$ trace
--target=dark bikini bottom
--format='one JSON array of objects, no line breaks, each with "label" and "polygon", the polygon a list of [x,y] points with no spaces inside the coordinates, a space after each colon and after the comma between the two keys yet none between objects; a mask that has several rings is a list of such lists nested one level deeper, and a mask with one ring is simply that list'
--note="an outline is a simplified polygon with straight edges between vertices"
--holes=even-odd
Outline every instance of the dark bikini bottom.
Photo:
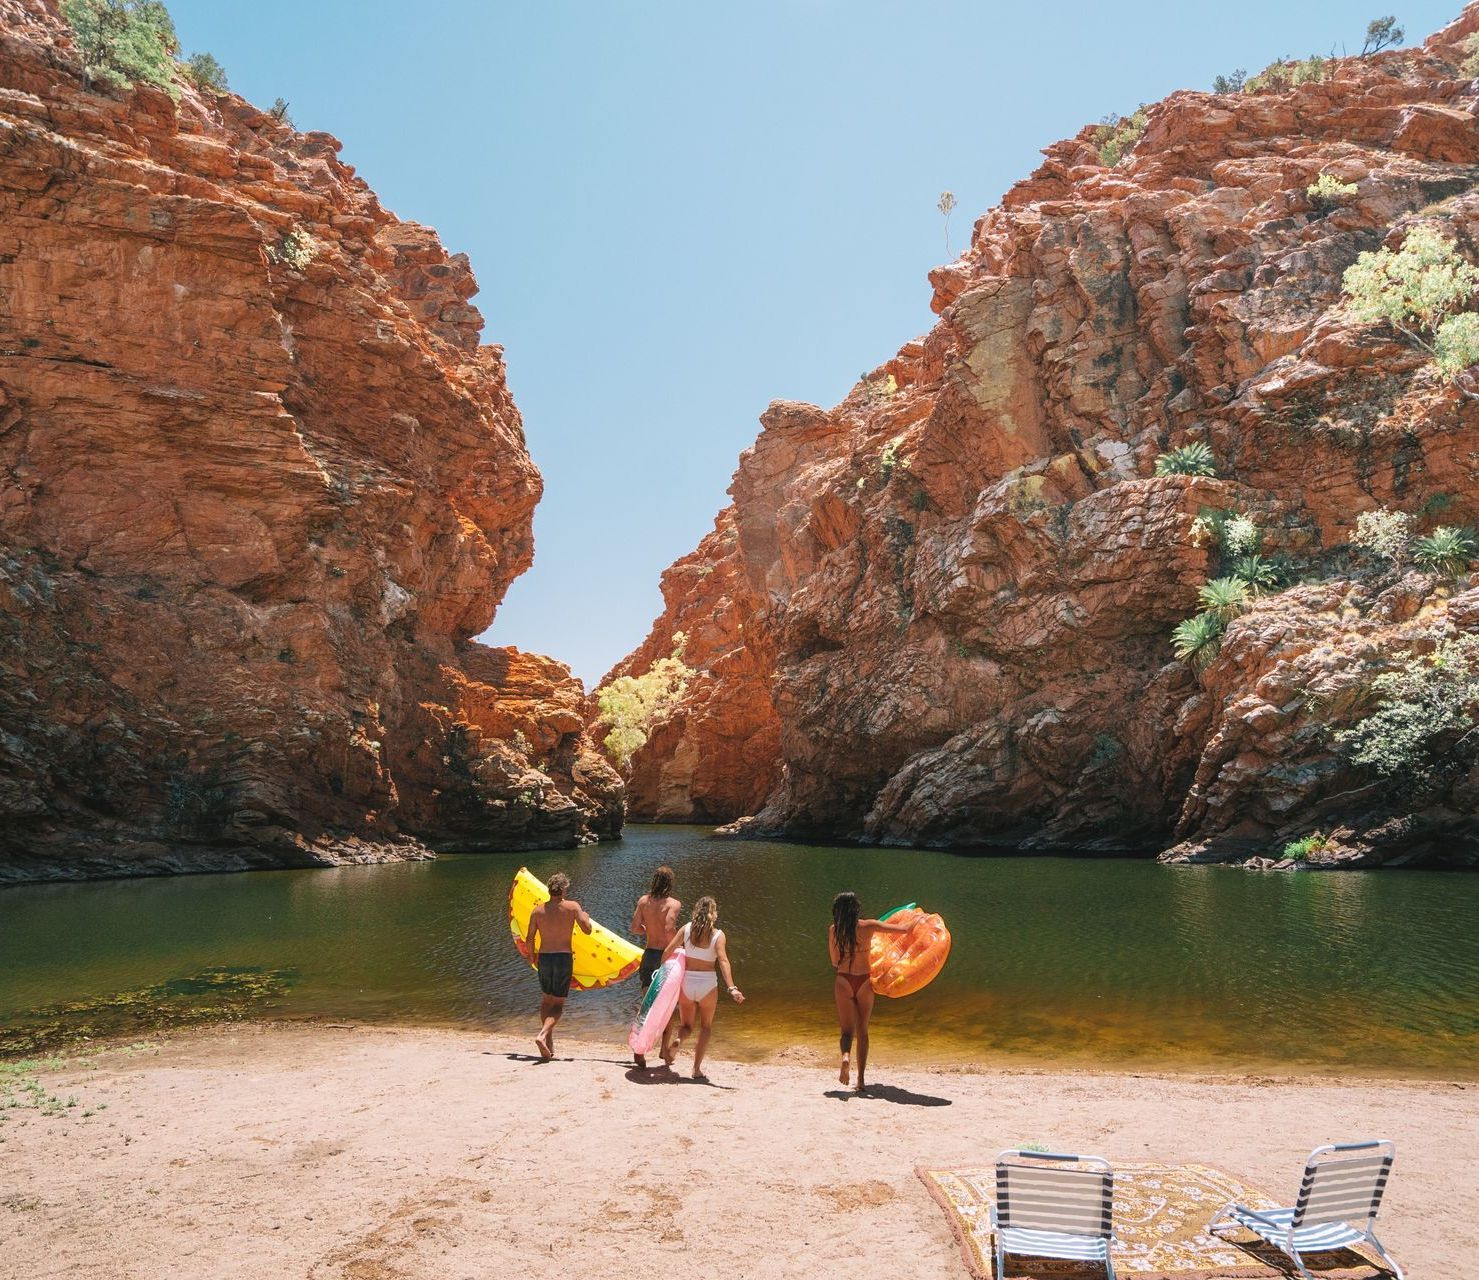
[{"label": "dark bikini bottom", "polygon": [[870,978],[870,973],[855,974],[839,972],[837,976],[847,980],[854,998]]}]

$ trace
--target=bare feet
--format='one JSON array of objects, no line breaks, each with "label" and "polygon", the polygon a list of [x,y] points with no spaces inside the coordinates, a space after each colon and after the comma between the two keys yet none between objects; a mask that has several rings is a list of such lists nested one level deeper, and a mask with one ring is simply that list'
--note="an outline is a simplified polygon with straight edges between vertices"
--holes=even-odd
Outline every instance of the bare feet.
[{"label": "bare feet", "polygon": [[553,1057],[553,1049],[547,1044],[543,1032],[533,1038],[542,1061],[550,1061]]},{"label": "bare feet", "polygon": [[850,1082],[850,1059],[849,1055],[844,1054],[841,1059],[841,1065],[838,1078],[840,1083],[847,1086]]},{"label": "bare feet", "polygon": [[637,1068],[646,1070],[647,1064],[644,1054],[634,1054],[634,1057]]},{"label": "bare feet", "polygon": [[707,1075],[701,1071],[696,1070],[692,1073],[691,1078],[694,1082],[705,1083],[709,1083],[709,1079]]},{"label": "bare feet", "polygon": [[671,1068],[677,1055],[677,1044],[673,1044],[664,1047],[660,1054],[661,1059],[667,1067]]},{"label": "bare feet", "polygon": [[860,1095],[866,1092],[867,1087],[860,1077],[854,1089],[854,1093]]}]

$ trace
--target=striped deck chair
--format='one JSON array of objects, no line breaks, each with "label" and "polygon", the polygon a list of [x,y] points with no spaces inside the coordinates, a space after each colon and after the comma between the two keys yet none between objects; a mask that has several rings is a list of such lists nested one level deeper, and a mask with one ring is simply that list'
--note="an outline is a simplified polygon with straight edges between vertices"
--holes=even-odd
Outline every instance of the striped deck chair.
[{"label": "striped deck chair", "polygon": [[1395,1144],[1388,1139],[1316,1147],[1307,1161],[1295,1207],[1255,1211],[1234,1202],[1226,1206],[1209,1222],[1209,1233],[1235,1222],[1289,1255],[1302,1277],[1312,1280],[1300,1254],[1340,1249],[1363,1243],[1373,1248],[1398,1280],[1404,1275],[1374,1234],[1373,1228],[1395,1154]]},{"label": "striped deck chair", "polygon": [[1006,1253],[1074,1260],[1102,1264],[1108,1280],[1115,1280],[1109,1253],[1112,1236],[1113,1173],[1108,1163],[1100,1157],[1015,1150],[1002,1151],[996,1161],[996,1199],[990,1213],[995,1245],[995,1276],[1002,1280]]}]

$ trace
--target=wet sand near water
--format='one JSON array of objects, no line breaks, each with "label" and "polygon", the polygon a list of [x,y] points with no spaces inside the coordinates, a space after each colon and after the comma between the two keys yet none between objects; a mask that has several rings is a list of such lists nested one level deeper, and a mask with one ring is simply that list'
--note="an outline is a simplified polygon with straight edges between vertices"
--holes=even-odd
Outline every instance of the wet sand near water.
[{"label": "wet sand near water", "polygon": [[632,1068],[623,1044],[557,1039],[557,1060],[535,1065],[531,1039],[435,1030],[268,1023],[200,1031],[38,1072],[44,1088],[79,1105],[48,1116],[26,1106],[0,1112],[0,1277],[213,1280],[298,1276],[319,1280],[464,1280],[513,1273],[530,1276],[679,1274],[699,1280],[851,1276],[866,1256],[908,1258],[911,1278],[966,1275],[945,1219],[911,1170],[989,1164],[999,1148],[1030,1143],[1130,1160],[1214,1163],[1279,1195],[1291,1195],[1306,1152],[1321,1141],[1391,1135],[1399,1148],[1380,1233],[1413,1280],[1467,1276],[1479,1249],[1479,1110],[1476,1086],[1448,1083],[893,1067],[886,1041],[875,1045],[875,1097],[847,1097],[823,1048],[791,1051],[764,1065],[724,1061],[722,1018],[706,1086]]}]

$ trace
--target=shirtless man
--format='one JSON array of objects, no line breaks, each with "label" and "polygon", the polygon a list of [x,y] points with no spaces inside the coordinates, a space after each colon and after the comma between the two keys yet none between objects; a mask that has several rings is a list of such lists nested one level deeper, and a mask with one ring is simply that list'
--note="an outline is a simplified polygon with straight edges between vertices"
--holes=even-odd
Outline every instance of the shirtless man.
[{"label": "shirtless man", "polygon": [[[639,972],[640,987],[645,992],[663,961],[664,950],[676,934],[682,903],[672,895],[673,873],[669,866],[660,866],[653,875],[649,892],[638,899],[630,926],[630,932],[643,935],[646,943]],[[663,1056],[667,1058],[672,1019],[664,1030],[662,1044]],[[634,1055],[637,1066],[644,1069],[647,1065],[643,1055]]]},{"label": "shirtless man", "polygon": [[577,924],[586,935],[592,933],[593,923],[579,903],[565,899],[570,884],[568,876],[562,872],[552,875],[548,883],[550,899],[532,911],[525,941],[529,956],[536,961],[542,997],[540,1014],[543,1026],[535,1042],[542,1060],[549,1061],[554,1057],[553,1030],[562,1013],[572,980],[573,960],[571,947],[573,931]]}]

